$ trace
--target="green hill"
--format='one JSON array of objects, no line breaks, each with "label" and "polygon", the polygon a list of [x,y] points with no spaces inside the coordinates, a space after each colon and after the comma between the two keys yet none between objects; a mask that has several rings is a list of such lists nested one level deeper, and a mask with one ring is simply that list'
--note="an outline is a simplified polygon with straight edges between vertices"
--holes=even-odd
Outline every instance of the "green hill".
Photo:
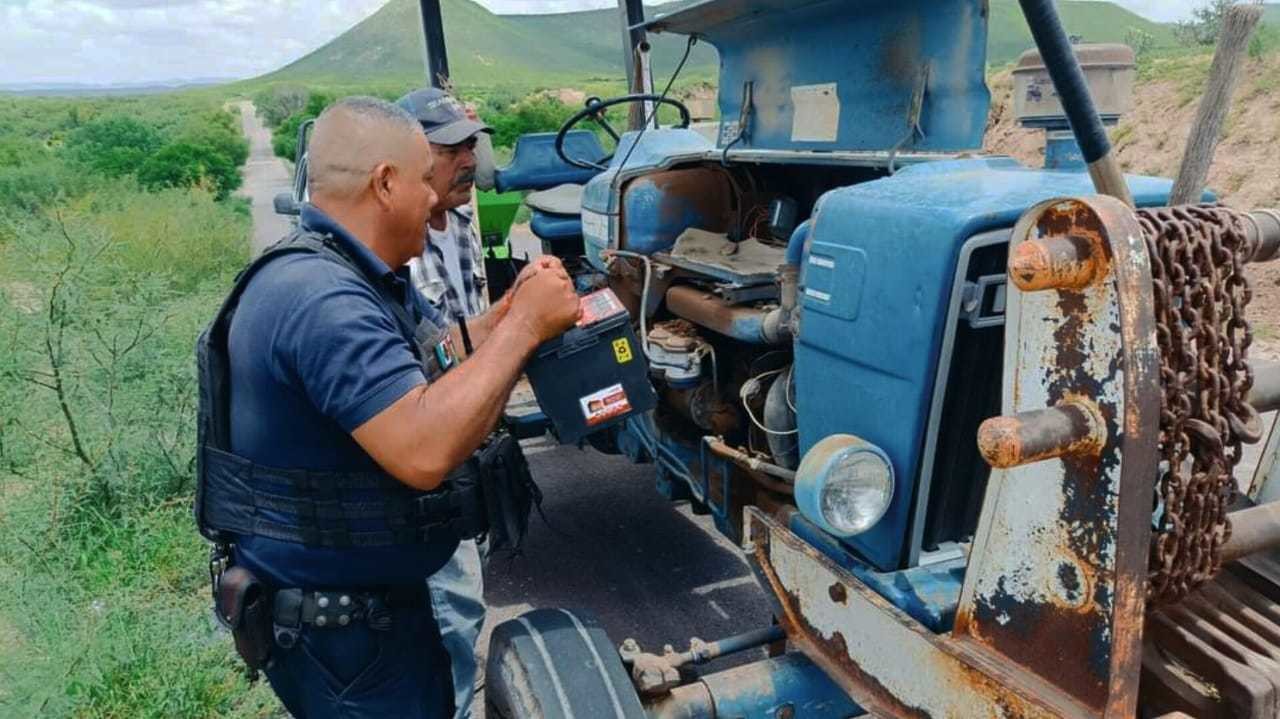
[{"label": "green hill", "polygon": [[[1086,42],[1124,42],[1132,29],[1151,34],[1156,48],[1174,47],[1178,44],[1171,26],[1154,22],[1110,2],[1090,2],[1068,0],[1057,5],[1069,34],[1080,37]],[[1014,61],[1021,53],[1034,45],[1030,32],[1016,0],[992,0],[989,30],[988,64],[999,66]]]},{"label": "green hill", "polygon": [[[461,87],[548,86],[623,76],[620,26],[616,9],[545,15],[496,15],[470,0],[442,0],[452,74]],[[382,83],[387,84],[412,84],[423,79],[423,48],[416,0],[390,0],[383,8],[328,44],[260,80],[336,84]],[[1159,47],[1175,45],[1170,27],[1150,21],[1109,2],[1065,1],[1058,4],[1069,31],[1091,42],[1122,42],[1132,28],[1151,34]],[[989,63],[1004,65],[1033,44],[1016,0],[991,0]],[[680,57],[686,41],[681,37],[662,35],[653,37],[655,74],[665,78]],[[713,47],[697,46],[686,70],[686,75],[714,76],[718,61]],[[686,0],[648,8],[651,17],[691,4],[692,0]]]},{"label": "green hill", "polygon": [[1280,4],[1268,4],[1264,6],[1263,22],[1272,27],[1280,26]]}]

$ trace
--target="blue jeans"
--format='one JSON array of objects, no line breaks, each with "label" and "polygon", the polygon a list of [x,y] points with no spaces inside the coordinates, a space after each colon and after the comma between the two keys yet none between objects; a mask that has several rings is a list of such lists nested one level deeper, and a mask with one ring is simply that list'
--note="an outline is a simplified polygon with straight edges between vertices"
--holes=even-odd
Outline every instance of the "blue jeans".
[{"label": "blue jeans", "polygon": [[450,656],[454,691],[455,719],[470,719],[478,670],[475,649],[485,617],[482,569],[479,549],[475,541],[462,541],[448,564],[428,578],[427,583],[434,613],[439,624],[444,647]]},{"label": "blue jeans", "polygon": [[368,719],[390,717],[410,719],[450,719],[454,707],[449,655],[445,651],[435,619],[424,609],[394,610],[391,631],[374,631],[362,622],[339,628],[303,627],[297,644],[290,649],[273,648],[274,663],[265,672],[275,693],[295,719]]}]

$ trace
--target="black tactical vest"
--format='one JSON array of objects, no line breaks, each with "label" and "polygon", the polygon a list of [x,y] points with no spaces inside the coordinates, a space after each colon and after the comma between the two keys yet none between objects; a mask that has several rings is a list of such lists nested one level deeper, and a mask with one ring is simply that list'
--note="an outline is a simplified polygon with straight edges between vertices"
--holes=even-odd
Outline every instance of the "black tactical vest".
[{"label": "black tactical vest", "polygon": [[[417,323],[376,278],[368,277],[332,238],[301,227],[262,254],[242,272],[216,316],[197,341],[199,393],[198,410],[197,483],[194,512],[200,534],[217,544],[230,544],[237,535],[253,535],[323,547],[369,547],[475,538],[483,533],[487,525],[475,459],[452,472],[442,488],[431,492],[416,491],[383,472],[329,472],[267,467],[235,455],[230,448],[230,363],[228,340],[232,319],[244,290],[259,271],[281,255],[307,252],[350,268],[374,287],[397,321],[399,327],[422,364],[429,381],[451,368],[454,361],[447,344],[448,330],[426,319]],[[343,501],[342,490],[373,490],[377,501]],[[269,487],[287,486],[293,490],[287,497]],[[349,531],[348,522],[360,522],[362,531]]]}]

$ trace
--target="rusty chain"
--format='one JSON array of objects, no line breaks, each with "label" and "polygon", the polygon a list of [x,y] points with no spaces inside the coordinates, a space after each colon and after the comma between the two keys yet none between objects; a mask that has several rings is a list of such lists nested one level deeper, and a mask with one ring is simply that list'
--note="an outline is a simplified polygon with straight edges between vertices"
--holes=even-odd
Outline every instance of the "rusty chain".
[{"label": "rusty chain", "polygon": [[1161,360],[1162,401],[1159,446],[1162,473],[1156,488],[1161,505],[1153,535],[1149,568],[1148,599],[1157,604],[1177,601],[1215,575],[1220,566],[1220,550],[1231,534],[1227,511],[1237,492],[1233,471],[1242,458],[1242,444],[1259,441],[1261,421],[1246,399],[1254,379],[1246,358],[1253,337],[1244,312],[1252,296],[1243,268],[1253,253],[1240,215],[1226,208],[1206,206],[1138,210],[1152,264],[1154,307]]}]

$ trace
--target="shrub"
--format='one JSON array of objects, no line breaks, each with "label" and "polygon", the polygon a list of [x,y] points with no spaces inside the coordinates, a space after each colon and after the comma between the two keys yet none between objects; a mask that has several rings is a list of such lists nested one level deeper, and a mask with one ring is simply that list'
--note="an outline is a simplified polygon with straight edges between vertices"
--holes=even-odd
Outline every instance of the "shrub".
[{"label": "shrub", "polygon": [[310,91],[305,87],[293,85],[274,85],[259,92],[253,96],[253,102],[259,116],[267,126],[273,128],[277,127],[288,117],[304,110],[310,98]]},{"label": "shrub", "polygon": [[110,177],[117,177],[135,172],[141,167],[149,155],[159,149],[163,142],[162,135],[152,126],[129,116],[114,115],[95,120],[75,130],[68,139],[67,150],[73,159],[95,171]]},{"label": "shrub", "polygon": [[528,133],[557,131],[578,109],[563,104],[556,99],[543,95],[528,98],[500,110],[482,110],[482,117],[494,130],[493,143],[497,146],[509,147],[514,145],[517,138]]}]

